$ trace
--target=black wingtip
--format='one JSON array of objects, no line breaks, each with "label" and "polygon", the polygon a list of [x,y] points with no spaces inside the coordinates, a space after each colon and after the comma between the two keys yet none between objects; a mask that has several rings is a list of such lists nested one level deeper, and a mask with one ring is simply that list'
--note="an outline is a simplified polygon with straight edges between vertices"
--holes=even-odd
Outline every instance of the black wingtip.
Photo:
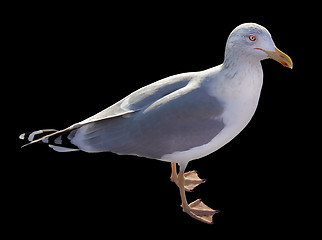
[{"label": "black wingtip", "polygon": [[27,146],[36,142],[38,142],[42,140],[43,138],[49,134],[51,134],[57,132],[57,130],[51,129],[43,129],[45,130],[40,130],[29,132],[23,133],[19,135],[19,139],[23,140],[28,142],[20,147],[23,148]]}]

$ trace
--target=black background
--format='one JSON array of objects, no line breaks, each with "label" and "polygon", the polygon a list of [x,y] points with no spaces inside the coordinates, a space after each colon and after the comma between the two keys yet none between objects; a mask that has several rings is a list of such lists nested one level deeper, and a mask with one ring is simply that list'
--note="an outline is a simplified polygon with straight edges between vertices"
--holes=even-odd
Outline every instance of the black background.
[{"label": "black background", "polygon": [[[303,158],[300,151],[306,148],[310,138],[304,136],[310,127],[306,120],[309,115],[307,109],[309,98],[304,98],[307,85],[299,79],[307,64],[301,40],[306,33],[298,32],[299,13],[290,10],[287,5],[267,8],[252,6],[221,7],[208,4],[167,5],[163,3],[139,4],[129,4],[124,2],[117,5],[58,4],[12,5],[5,20],[7,28],[5,36],[8,43],[4,46],[8,53],[5,58],[10,98],[5,100],[10,107],[5,121],[15,126],[10,129],[10,151],[10,159],[3,154],[3,158],[9,165],[3,168],[5,208],[10,214],[5,217],[11,236],[21,234],[28,236],[87,236],[92,239],[95,235],[108,236],[113,234],[156,237],[160,235],[177,236],[186,232],[225,238],[238,236],[256,239],[263,236],[276,236],[287,237],[310,232],[303,229],[308,220],[308,204],[314,197],[309,195],[316,176],[310,172],[314,165],[308,152]],[[264,84],[258,109],[250,124],[230,143],[216,152],[200,160],[190,162],[186,170],[198,170],[200,177],[208,180],[186,196],[190,202],[200,197],[208,206],[221,211],[214,218],[214,225],[207,225],[199,222],[182,213],[178,188],[169,180],[171,170],[170,163],[130,156],[120,156],[110,153],[91,154],[82,152],[57,153],[41,143],[20,149],[19,133],[47,128],[61,129],[86,118],[109,106],[139,88],[165,77],[179,73],[203,70],[222,63],[225,45],[229,33],[238,25],[245,22],[255,22],[264,26],[270,31],[277,47],[291,57],[294,63],[294,69],[290,70],[271,60],[263,60]]]}]

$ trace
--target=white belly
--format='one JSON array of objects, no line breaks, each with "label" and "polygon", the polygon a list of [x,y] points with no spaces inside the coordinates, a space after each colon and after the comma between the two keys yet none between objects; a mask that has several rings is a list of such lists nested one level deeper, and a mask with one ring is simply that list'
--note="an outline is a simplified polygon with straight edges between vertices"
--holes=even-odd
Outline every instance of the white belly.
[{"label": "white belly", "polygon": [[209,94],[224,102],[224,111],[221,117],[222,117],[225,126],[222,131],[206,144],[192,148],[186,151],[172,153],[164,155],[160,160],[179,163],[181,168],[184,170],[189,161],[203,157],[212,153],[226,144],[242,131],[249,122],[254,114],[258,104],[263,81],[263,75],[260,63],[257,64],[250,67],[246,65],[241,67],[242,70],[235,71],[240,74],[234,75],[231,79],[227,74],[222,66],[213,69],[213,71],[218,71],[216,77],[212,77],[208,84]]},{"label": "white belly", "polygon": [[221,116],[225,125],[224,129],[217,135],[208,143],[197,147],[192,148],[186,151],[179,152],[175,152],[171,154],[166,154],[160,160],[179,163],[182,168],[185,168],[189,161],[196,159],[201,158],[210,154],[217,150],[226,144],[242,131],[249,122],[254,114],[258,104],[262,83],[263,82],[259,82],[259,84],[249,91],[245,91],[247,95],[237,97],[237,98],[226,101],[225,108],[223,115]]},{"label": "white belly", "polygon": [[225,126],[223,130],[217,135],[208,143],[204,145],[192,148],[186,151],[180,152],[175,152],[171,154],[167,154],[163,156],[161,160],[165,161],[174,162],[180,163],[182,165],[186,165],[190,161],[196,159],[201,158],[208,155],[217,150],[233,139],[237,135],[240,133],[249,122],[254,114],[257,106],[257,102],[255,104],[240,106],[232,104],[231,106],[227,106],[227,109],[230,109],[230,111],[226,111],[223,115],[223,119]]}]

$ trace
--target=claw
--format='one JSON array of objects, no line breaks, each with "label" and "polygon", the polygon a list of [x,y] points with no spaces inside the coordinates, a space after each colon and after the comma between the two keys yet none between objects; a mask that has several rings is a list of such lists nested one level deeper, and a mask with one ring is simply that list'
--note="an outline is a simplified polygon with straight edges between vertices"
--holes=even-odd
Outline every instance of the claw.
[{"label": "claw", "polygon": [[205,182],[205,180],[200,179],[196,171],[192,171],[185,173],[181,170],[177,175],[176,167],[176,163],[172,162],[171,164],[172,168],[172,171],[170,179],[179,187],[180,195],[182,202],[181,208],[183,208],[183,212],[185,212],[192,217],[200,221],[208,224],[212,224],[213,219],[213,215],[219,212],[218,210],[214,210],[206,205],[199,199],[189,204],[188,203],[186,197],[186,191],[190,192],[196,187],[201,184]]},{"label": "claw", "polygon": [[[197,173],[198,172],[194,170],[192,171],[191,171],[184,173],[184,180],[185,178],[184,185],[185,191],[191,192],[193,189],[202,183],[203,183],[207,180],[200,179]],[[170,178],[170,180],[178,185],[178,177],[176,169],[176,163],[172,163],[172,170]]]},{"label": "claw", "polygon": [[184,173],[185,183],[184,181],[184,186],[186,191],[190,192],[196,187],[202,183],[206,182],[205,181],[205,180],[200,179],[196,171],[195,170],[193,171],[189,171],[191,172]]},{"label": "claw", "polygon": [[190,215],[192,217],[200,221],[208,224],[212,224],[213,222],[213,215],[219,212],[218,210],[214,210],[209,207],[203,203],[200,199],[197,199],[197,200],[189,204],[188,207],[184,208],[183,211]]}]

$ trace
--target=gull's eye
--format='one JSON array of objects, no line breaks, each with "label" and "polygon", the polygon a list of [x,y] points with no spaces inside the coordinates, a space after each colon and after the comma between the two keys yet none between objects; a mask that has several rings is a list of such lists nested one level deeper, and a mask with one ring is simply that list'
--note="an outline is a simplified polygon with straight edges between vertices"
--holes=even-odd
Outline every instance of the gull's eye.
[{"label": "gull's eye", "polygon": [[249,35],[249,40],[254,41],[256,40],[256,37],[253,35]]}]

